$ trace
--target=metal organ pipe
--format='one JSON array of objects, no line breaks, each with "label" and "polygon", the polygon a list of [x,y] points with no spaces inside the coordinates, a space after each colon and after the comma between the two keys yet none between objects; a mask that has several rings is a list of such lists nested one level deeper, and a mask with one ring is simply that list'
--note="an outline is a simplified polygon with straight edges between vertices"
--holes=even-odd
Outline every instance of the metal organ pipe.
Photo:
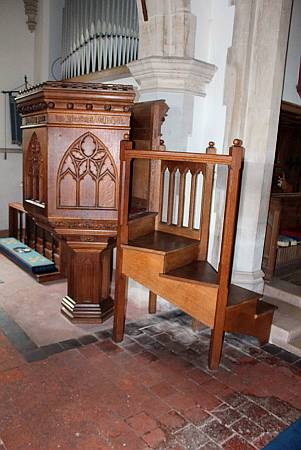
[{"label": "metal organ pipe", "polygon": [[62,77],[65,79],[89,73],[123,65],[137,59],[139,35],[138,14],[136,0],[66,0],[63,15],[62,61]]}]

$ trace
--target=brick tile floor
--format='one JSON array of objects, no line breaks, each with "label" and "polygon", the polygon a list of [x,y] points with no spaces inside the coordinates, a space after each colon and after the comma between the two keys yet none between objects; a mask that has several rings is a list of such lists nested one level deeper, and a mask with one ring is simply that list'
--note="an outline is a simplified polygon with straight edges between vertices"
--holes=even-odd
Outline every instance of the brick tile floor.
[{"label": "brick tile floor", "polygon": [[4,335],[0,333],[0,450],[7,450],[79,450],[118,449],[141,450],[151,449],[196,450],[248,450],[261,449],[280,432],[300,416],[301,404],[301,361],[289,357],[274,346],[257,347],[255,339],[226,335],[224,353],[219,371],[210,371],[207,367],[209,332],[206,328],[193,333],[188,317],[175,312],[150,317],[127,325],[125,340],[117,345],[111,341],[110,332],[98,332],[86,339],[78,339],[73,347],[71,343],[59,347],[39,355],[39,360],[25,359]]}]

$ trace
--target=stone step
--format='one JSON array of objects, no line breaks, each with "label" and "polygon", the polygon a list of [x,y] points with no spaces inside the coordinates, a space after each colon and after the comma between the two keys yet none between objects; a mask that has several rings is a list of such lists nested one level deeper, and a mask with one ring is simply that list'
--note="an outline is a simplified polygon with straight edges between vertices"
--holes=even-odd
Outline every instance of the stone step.
[{"label": "stone step", "polygon": [[301,309],[282,300],[265,296],[264,299],[278,307],[274,314],[273,325],[272,323],[270,338],[270,342],[282,348],[299,356],[301,356]]},{"label": "stone step", "polygon": [[266,283],[264,289],[264,295],[270,297],[281,300],[287,303],[297,307],[301,308],[301,286],[294,285],[286,281],[278,279],[274,279],[271,283]]}]

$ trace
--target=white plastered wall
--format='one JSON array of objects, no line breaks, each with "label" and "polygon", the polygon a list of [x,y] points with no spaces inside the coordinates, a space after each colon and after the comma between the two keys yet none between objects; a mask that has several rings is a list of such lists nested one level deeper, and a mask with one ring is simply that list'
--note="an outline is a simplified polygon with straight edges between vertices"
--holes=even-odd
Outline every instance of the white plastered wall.
[{"label": "white plastered wall", "polygon": [[35,34],[35,47],[34,70],[34,78],[36,83],[55,79],[53,78],[60,79],[60,67],[58,58],[61,56],[62,19],[62,12],[64,4],[64,0],[39,0],[39,5],[37,23]]},{"label": "white plastered wall", "polygon": [[[28,29],[26,23],[26,17],[24,11],[24,5],[22,0],[1,0],[0,25],[0,59],[1,63],[0,78],[0,90],[13,90],[22,84],[24,80],[24,75],[27,75],[29,82],[33,82],[34,35]],[[14,201],[21,201],[22,197],[22,154],[13,153],[8,154],[5,161],[4,154],[0,152],[0,230],[4,230],[8,229],[8,203]],[[11,144],[9,110],[6,96],[0,93],[0,148],[16,148],[17,146]],[[7,119],[5,128],[5,107]]]}]

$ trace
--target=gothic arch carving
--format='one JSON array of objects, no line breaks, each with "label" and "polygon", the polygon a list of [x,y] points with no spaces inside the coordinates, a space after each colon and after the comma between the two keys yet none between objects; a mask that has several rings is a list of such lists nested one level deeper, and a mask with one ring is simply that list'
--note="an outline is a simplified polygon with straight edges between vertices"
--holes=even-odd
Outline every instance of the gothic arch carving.
[{"label": "gothic arch carving", "polygon": [[25,195],[26,199],[34,200],[40,203],[45,203],[44,182],[44,161],[41,149],[41,146],[36,133],[34,132],[30,140],[27,151],[26,164],[26,186]]},{"label": "gothic arch carving", "polygon": [[109,150],[100,139],[89,131],[78,138],[73,142],[65,153],[60,163],[57,176],[57,208],[112,209],[116,209],[117,189],[117,168]]}]

